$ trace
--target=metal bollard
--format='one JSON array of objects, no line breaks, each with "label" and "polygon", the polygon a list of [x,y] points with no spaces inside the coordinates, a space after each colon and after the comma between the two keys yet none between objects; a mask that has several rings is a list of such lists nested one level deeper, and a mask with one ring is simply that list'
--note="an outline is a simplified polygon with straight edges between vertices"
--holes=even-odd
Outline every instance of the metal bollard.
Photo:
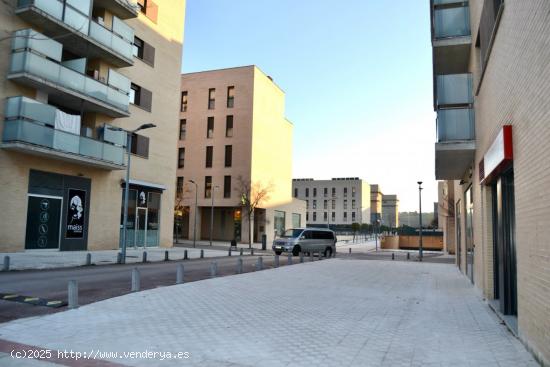
[{"label": "metal bollard", "polygon": [[204,258],[204,251],[202,248],[200,252],[200,257],[201,259]]},{"label": "metal bollard", "polygon": [[117,254],[117,264],[122,264],[122,255],[119,251]]},{"label": "metal bollard", "polygon": [[251,248],[251,256],[254,256],[254,248]]},{"label": "metal bollard", "polygon": [[313,252],[309,252],[310,258],[310,262],[313,262],[314,260],[314,253]]},{"label": "metal bollard", "polygon": [[138,269],[136,268],[135,267],[132,271],[132,276],[131,291],[134,292],[140,291],[140,273]]},{"label": "metal bollard", "polygon": [[86,266],[90,266],[91,264],[91,253],[87,253],[86,258]]},{"label": "metal bollard", "polygon": [[392,260],[395,260],[395,255],[396,254],[392,253]]},{"label": "metal bollard", "polygon": [[147,261],[147,252],[145,251],[143,251],[142,260],[143,263],[146,263]]},{"label": "metal bollard", "polygon": [[68,285],[68,307],[69,309],[73,309],[78,308],[78,284],[76,280],[69,280]]},{"label": "metal bollard", "polygon": [[350,249],[349,247],[349,253],[351,256],[352,251],[351,247]]},{"label": "metal bollard", "polygon": [[169,252],[167,251],[165,251],[164,261],[169,261]]},{"label": "metal bollard", "polygon": [[214,261],[211,263],[210,270],[210,274],[211,278],[213,278],[217,276],[217,263],[218,262]]},{"label": "metal bollard", "polygon": [[240,254],[239,252],[240,256],[243,256],[243,248],[240,248]]},{"label": "metal bollard", "polygon": [[176,284],[180,284],[184,283],[184,266],[183,264],[179,264],[177,265]]},{"label": "metal bollard", "polygon": [[411,253],[407,252],[407,260],[410,260],[410,254]]},{"label": "metal bollard", "polygon": [[228,256],[231,257],[232,255],[232,251],[230,247],[228,251]]},{"label": "metal bollard", "polygon": [[299,255],[299,259],[300,263],[304,263],[304,256],[303,252],[300,252]]},{"label": "metal bollard", "polygon": [[187,260],[188,258],[188,250],[184,250],[184,258],[182,259]]},{"label": "metal bollard", "polygon": [[274,267],[277,268],[279,267],[279,261],[280,263],[279,256],[280,255],[274,255]]},{"label": "metal bollard", "polygon": [[242,274],[243,270],[243,260],[242,258],[238,258],[237,265],[237,274]]},{"label": "metal bollard", "polygon": [[263,270],[263,259],[260,255],[260,257],[258,257],[256,266],[256,270],[258,271]]},{"label": "metal bollard", "polygon": [[10,265],[10,257],[6,255],[5,257],[4,255],[3,270],[5,272],[9,271]]},{"label": "metal bollard", "polygon": [[290,252],[287,257],[287,265],[292,265],[292,255]]}]

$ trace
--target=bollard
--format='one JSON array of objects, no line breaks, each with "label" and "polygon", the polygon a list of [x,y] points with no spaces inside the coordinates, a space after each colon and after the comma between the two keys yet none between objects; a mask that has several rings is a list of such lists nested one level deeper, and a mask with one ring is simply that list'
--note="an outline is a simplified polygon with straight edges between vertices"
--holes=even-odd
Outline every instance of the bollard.
[{"label": "bollard", "polygon": [[78,284],[76,280],[69,280],[68,285],[68,307],[69,309],[73,309],[78,308]]},{"label": "bollard", "polygon": [[303,252],[300,252],[299,255],[299,259],[300,263],[304,263],[304,256]]},{"label": "bollard", "polygon": [[6,255],[5,257],[4,255],[3,270],[5,272],[9,271],[10,265],[10,257]]},{"label": "bollard", "polygon": [[132,277],[131,290],[132,292],[136,292],[140,290],[140,273],[138,269],[136,268],[135,267],[132,271]]},{"label": "bollard", "polygon": [[352,251],[351,247],[350,249],[349,247],[349,253],[351,256]]},{"label": "bollard", "polygon": [[254,248],[251,248],[251,256],[254,256]]},{"label": "bollard", "polygon": [[310,262],[313,262],[314,260],[314,253],[313,252],[309,252],[310,258]]},{"label": "bollard", "polygon": [[143,251],[142,260],[143,263],[146,263],[147,261],[147,252],[145,251]]},{"label": "bollard", "polygon": [[290,252],[287,257],[287,265],[292,265],[292,255]]},{"label": "bollard", "polygon": [[256,266],[256,270],[258,271],[263,270],[263,259],[260,255],[260,257],[258,257]]},{"label": "bollard", "polygon": [[237,274],[242,274],[243,270],[243,260],[242,258],[238,258],[237,265]]},{"label": "bollard", "polygon": [[119,251],[119,253],[117,253],[117,264],[122,264],[122,255]]},{"label": "bollard", "polygon": [[201,259],[204,258],[204,251],[202,248],[200,252],[200,257]]},{"label": "bollard", "polygon": [[392,253],[392,260],[395,260],[395,255],[396,254]]},{"label": "bollard", "polygon": [[231,257],[232,255],[232,251],[230,247],[228,251],[228,256]]},{"label": "bollard", "polygon": [[410,254],[411,253],[407,252],[407,260],[410,260]]},{"label": "bollard", "polygon": [[217,276],[217,263],[218,262],[214,261],[211,263],[210,270],[210,274],[211,278],[213,278]]},{"label": "bollard", "polygon": [[177,265],[176,284],[180,284],[184,283],[184,266],[183,264],[179,264]]},{"label": "bollard", "polygon": [[165,251],[164,261],[169,261],[169,252],[167,251]]},{"label": "bollard", "polygon": [[184,250],[184,258],[182,259],[187,260],[188,258],[188,250]]},{"label": "bollard", "polygon": [[277,268],[279,267],[279,255],[274,255],[274,267]]},{"label": "bollard", "polygon": [[336,247],[335,250],[332,255],[333,258],[336,258]]},{"label": "bollard", "polygon": [[86,266],[90,266],[91,264],[91,253],[87,253],[86,258]]},{"label": "bollard", "polygon": [[322,260],[322,252],[319,251],[318,254],[318,260]]},{"label": "bollard", "polygon": [[240,256],[243,256],[243,248],[240,248],[240,254],[239,252]]}]

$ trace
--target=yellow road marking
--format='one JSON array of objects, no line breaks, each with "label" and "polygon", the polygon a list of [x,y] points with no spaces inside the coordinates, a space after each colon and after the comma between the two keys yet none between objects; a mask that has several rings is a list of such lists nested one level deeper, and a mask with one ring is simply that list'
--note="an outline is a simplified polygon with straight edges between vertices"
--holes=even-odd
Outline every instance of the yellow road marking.
[{"label": "yellow road marking", "polygon": [[26,298],[25,297],[24,302],[28,302],[35,301],[39,300],[39,298],[35,298],[29,297],[30,298]]},{"label": "yellow road marking", "polygon": [[2,298],[4,299],[9,299],[18,297],[18,295],[14,294],[10,294],[12,295],[7,295]]},{"label": "yellow road marking", "polygon": [[59,304],[63,302],[61,301],[51,301],[47,302],[47,304],[48,306],[53,305]]}]

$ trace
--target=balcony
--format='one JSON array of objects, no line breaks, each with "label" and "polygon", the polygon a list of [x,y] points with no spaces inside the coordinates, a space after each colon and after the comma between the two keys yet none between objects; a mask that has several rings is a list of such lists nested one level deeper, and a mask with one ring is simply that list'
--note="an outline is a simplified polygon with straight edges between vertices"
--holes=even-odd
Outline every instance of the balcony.
[{"label": "balcony", "polygon": [[118,17],[122,19],[126,19],[135,18],[138,16],[139,8],[135,0],[94,0],[94,5],[109,10],[113,14]]},{"label": "balcony", "polygon": [[471,44],[471,34],[469,12],[469,7],[466,1],[438,0],[433,0],[432,16],[432,35],[434,74],[457,74],[466,72],[468,68]]},{"label": "balcony", "polygon": [[[44,34],[50,37],[58,37],[63,42],[64,48],[77,55],[85,55],[90,58],[99,58],[108,62],[117,67],[124,67],[133,65],[133,52],[134,30],[118,17],[113,16],[111,29],[110,29],[89,18],[90,8],[84,1],[84,6],[73,0],[65,3],[59,0],[18,0],[16,14],[29,23],[40,28]],[[118,3],[111,0],[107,3]]]},{"label": "balcony", "polygon": [[473,108],[454,108],[452,109],[442,109],[437,111],[437,142],[435,146],[436,176],[436,180],[450,180],[461,179],[473,160],[475,151],[475,120]]},{"label": "balcony", "polygon": [[473,84],[472,75],[468,73],[464,74],[436,75],[436,108],[445,107],[449,107],[467,105],[473,104],[474,101],[473,96]]},{"label": "balcony", "polygon": [[55,124],[57,109],[53,106],[41,103],[25,97],[12,97],[7,99],[4,125],[3,129],[2,148],[39,156],[85,165],[108,170],[116,170],[125,169],[124,156],[124,148],[121,146],[60,130],[54,128]]},{"label": "balcony", "polygon": [[110,69],[107,84],[84,74],[86,59],[78,59],[61,62],[62,49],[60,44],[54,40],[40,38],[40,34],[31,30],[24,30],[16,32],[25,36],[13,38],[11,61],[7,78],[17,83],[48,92],[49,100],[62,106],[78,111],[82,109],[86,112],[98,112],[113,117],[128,117],[130,80]]}]

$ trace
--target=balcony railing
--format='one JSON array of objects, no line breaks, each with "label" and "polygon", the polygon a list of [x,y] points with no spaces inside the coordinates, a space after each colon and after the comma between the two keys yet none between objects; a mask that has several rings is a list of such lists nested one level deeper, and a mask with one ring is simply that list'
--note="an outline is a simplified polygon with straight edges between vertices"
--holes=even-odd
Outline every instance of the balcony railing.
[{"label": "balcony railing", "polygon": [[475,120],[473,108],[457,108],[453,109],[445,109],[437,111],[437,143],[460,141],[468,141],[475,140]]},{"label": "balcony railing", "polygon": [[450,106],[467,105],[473,103],[473,83],[471,74],[450,74],[446,75],[437,75],[436,79],[437,103],[436,103],[438,107],[445,106]]},{"label": "balcony railing", "polygon": [[45,148],[53,153],[62,153],[70,156],[62,158],[66,160],[73,156],[74,160],[85,163],[106,168],[124,168],[124,147],[60,130],[54,128],[55,124],[56,108],[25,97],[13,97],[6,100],[6,119],[3,130],[3,143],[21,143],[39,148]]},{"label": "balcony railing", "polygon": [[[65,3],[59,0],[18,0],[17,7],[17,14],[30,11],[36,14],[32,15],[41,17],[36,22],[45,28],[56,27],[57,25],[52,23],[60,22],[67,26],[85,42],[89,43],[91,46],[95,46],[94,41],[102,46],[119,59],[118,66],[128,66],[133,64],[133,52],[134,30],[123,21],[115,16],[112,19],[112,29],[109,29],[93,20],[89,16],[90,9],[89,4],[77,5],[80,3],[73,1],[69,1]],[[75,42],[71,42],[72,46],[76,47]],[[33,19],[26,19],[32,22]]]},{"label": "balcony railing", "polygon": [[434,10],[434,35],[435,39],[440,39],[456,37],[463,37],[472,35],[471,34],[469,12],[469,6],[465,6],[451,7],[447,7]]}]

